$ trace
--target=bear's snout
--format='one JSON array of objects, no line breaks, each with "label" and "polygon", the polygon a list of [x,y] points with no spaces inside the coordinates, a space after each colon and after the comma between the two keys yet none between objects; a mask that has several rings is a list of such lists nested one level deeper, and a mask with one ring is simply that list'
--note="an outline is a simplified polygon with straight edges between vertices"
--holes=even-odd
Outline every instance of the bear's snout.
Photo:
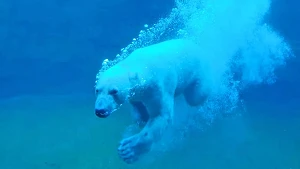
[{"label": "bear's snout", "polygon": [[107,118],[105,117],[109,116],[109,112],[105,109],[95,109],[95,112],[96,116],[100,117],[101,118]]}]

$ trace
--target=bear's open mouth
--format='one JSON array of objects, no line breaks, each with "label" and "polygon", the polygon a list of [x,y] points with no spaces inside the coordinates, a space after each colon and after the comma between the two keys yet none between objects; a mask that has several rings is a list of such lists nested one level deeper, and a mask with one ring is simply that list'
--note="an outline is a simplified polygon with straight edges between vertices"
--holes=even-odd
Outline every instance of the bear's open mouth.
[{"label": "bear's open mouth", "polygon": [[107,110],[103,109],[96,109],[95,112],[96,116],[101,118],[105,118],[109,116],[111,113],[110,114]]},{"label": "bear's open mouth", "polygon": [[115,109],[111,110],[113,111],[102,111],[104,110],[100,111],[96,111],[96,116],[100,118],[105,118],[112,114],[114,112],[118,110],[118,108]]},{"label": "bear's open mouth", "polygon": [[100,118],[105,118],[109,116],[111,114],[107,112],[105,113],[103,113],[99,114],[101,113],[96,113],[96,116]]}]

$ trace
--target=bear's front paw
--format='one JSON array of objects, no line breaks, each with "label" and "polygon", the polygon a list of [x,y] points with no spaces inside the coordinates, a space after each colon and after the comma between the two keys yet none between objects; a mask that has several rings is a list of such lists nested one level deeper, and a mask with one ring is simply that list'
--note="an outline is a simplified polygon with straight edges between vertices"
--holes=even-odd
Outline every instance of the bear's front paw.
[{"label": "bear's front paw", "polygon": [[126,163],[130,164],[133,163],[138,160],[139,156],[146,153],[150,150],[151,144],[152,142],[148,139],[147,139],[138,134],[122,140],[118,148],[118,153],[121,159],[122,158]]}]

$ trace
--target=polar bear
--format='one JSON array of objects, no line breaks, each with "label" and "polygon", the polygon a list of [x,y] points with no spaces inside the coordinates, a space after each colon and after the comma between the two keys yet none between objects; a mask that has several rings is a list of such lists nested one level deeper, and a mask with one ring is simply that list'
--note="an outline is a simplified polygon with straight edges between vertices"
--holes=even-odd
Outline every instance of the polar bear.
[{"label": "polar bear", "polygon": [[151,148],[152,144],[160,139],[166,128],[172,124],[173,114],[174,98],[182,93],[188,105],[195,106],[201,105],[206,100],[209,93],[207,89],[208,87],[203,83],[205,63],[201,62],[201,51],[198,45],[188,40],[182,39],[174,39],[138,49],[133,52],[125,59],[100,74],[95,89],[97,98],[95,104],[95,114],[101,118],[106,118],[113,112],[126,102],[130,103],[137,118],[142,128],[140,132],[132,136],[121,141],[118,150],[119,156],[127,163],[133,163],[143,154],[147,153]]}]

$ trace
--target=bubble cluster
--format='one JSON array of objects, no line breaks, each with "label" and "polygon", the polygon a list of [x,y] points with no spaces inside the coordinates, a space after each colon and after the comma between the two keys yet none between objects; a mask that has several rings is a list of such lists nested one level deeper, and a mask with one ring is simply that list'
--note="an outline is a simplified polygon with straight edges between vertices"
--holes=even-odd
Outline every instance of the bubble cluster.
[{"label": "bubble cluster", "polygon": [[[114,65],[126,58],[130,53],[139,48],[142,48],[159,42],[167,39],[171,39],[175,37],[173,36],[172,36],[174,31],[178,31],[179,30],[175,28],[177,28],[181,25],[178,19],[178,9],[174,8],[169,15],[165,18],[161,18],[158,22],[151,27],[149,27],[148,24],[143,25],[145,29],[140,31],[137,37],[133,39],[131,43],[127,46],[126,47],[121,49],[120,53],[116,55],[115,59],[111,61],[107,62],[107,64],[103,65],[96,76],[96,83],[97,83],[99,76],[100,73],[105,71]],[[105,62],[106,64],[106,61],[102,61]]]}]

